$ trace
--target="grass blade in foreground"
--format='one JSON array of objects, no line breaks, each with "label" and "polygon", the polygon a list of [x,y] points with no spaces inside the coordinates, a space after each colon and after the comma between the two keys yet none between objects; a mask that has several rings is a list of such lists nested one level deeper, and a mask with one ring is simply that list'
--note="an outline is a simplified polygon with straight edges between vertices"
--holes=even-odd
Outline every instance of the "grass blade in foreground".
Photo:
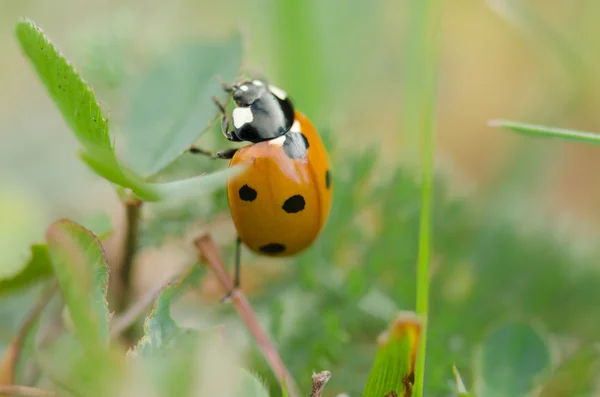
[{"label": "grass blade in foreground", "polygon": [[419,165],[421,176],[421,190],[417,270],[416,311],[423,321],[423,326],[415,372],[415,397],[423,396],[427,335],[430,270],[432,207],[434,162],[435,109],[436,97],[438,57],[441,33],[441,17],[443,5],[442,0],[410,0],[408,4],[406,36],[407,40],[405,57],[407,61],[403,77],[404,106],[402,111],[405,124],[401,132],[408,135],[409,141],[418,138],[419,146]]},{"label": "grass blade in foreground", "polygon": [[413,315],[399,315],[392,323],[387,332],[378,338],[379,348],[363,393],[363,397],[411,396],[414,379],[415,362],[421,334],[421,325]]},{"label": "grass blade in foreground", "polygon": [[489,123],[490,126],[503,128],[515,132],[525,135],[544,138],[562,139],[567,141],[600,145],[600,134],[593,133],[574,130],[564,129],[544,126],[518,122],[503,120],[494,120]]},{"label": "grass blade in foreground", "polygon": [[65,121],[83,147],[81,154],[82,159],[99,175],[116,184],[132,189],[141,198],[148,200],[153,200],[157,199],[152,187],[145,183],[130,171],[122,167],[117,160],[108,130],[108,121],[104,116],[102,110],[91,89],[61,53],[57,49],[39,27],[32,22],[26,20],[18,23],[16,27],[16,36],[23,51],[30,61],[39,78],[46,88],[48,93],[60,111]]},{"label": "grass blade in foreground", "polygon": [[71,221],[65,220],[59,220],[51,225],[47,232],[47,237],[48,250],[52,265],[75,329],[75,333],[84,346],[96,349],[107,345],[109,340],[109,314],[106,297],[108,278],[108,268],[103,249],[98,240],[90,231]]}]

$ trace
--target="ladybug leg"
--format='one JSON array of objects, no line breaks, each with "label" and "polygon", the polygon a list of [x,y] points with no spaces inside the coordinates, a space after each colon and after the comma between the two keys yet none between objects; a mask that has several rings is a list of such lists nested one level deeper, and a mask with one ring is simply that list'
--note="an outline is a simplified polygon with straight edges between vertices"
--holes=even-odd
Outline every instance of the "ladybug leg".
[{"label": "ladybug leg", "polygon": [[238,234],[236,241],[236,248],[234,268],[234,282],[233,289],[228,292],[221,300],[221,302],[227,301],[232,295],[235,290],[240,288],[240,274],[241,252],[241,240]]},{"label": "ladybug leg", "polygon": [[205,149],[192,145],[187,151],[193,154],[199,154],[210,157],[213,159],[232,159],[235,154],[239,149],[238,148],[234,148],[222,150],[218,152],[214,153]]},{"label": "ladybug leg", "polygon": [[219,112],[221,115],[221,129],[224,136],[229,140],[235,142],[241,142],[233,133],[230,129],[231,124],[224,105],[215,97],[212,97],[213,101],[218,108]]}]

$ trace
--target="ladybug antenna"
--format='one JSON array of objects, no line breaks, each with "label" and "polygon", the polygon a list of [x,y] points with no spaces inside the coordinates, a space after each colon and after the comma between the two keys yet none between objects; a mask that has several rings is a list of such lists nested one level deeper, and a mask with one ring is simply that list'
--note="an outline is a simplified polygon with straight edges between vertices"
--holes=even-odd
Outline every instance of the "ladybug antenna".
[{"label": "ladybug antenna", "polygon": [[224,90],[225,91],[229,93],[233,92],[236,87],[236,85],[234,84],[227,83],[222,80],[220,76],[216,76],[216,80],[221,84]]}]

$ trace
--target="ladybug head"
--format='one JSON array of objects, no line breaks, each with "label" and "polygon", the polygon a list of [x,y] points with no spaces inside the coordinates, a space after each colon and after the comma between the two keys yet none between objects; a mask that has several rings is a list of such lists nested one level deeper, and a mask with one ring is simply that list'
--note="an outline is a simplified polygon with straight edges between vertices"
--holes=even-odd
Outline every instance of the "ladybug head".
[{"label": "ladybug head", "polygon": [[235,102],[237,106],[242,107],[247,107],[251,105],[264,94],[267,90],[267,84],[260,80],[253,80],[251,81],[247,81],[240,84],[236,84],[231,87],[228,91],[230,91]]}]

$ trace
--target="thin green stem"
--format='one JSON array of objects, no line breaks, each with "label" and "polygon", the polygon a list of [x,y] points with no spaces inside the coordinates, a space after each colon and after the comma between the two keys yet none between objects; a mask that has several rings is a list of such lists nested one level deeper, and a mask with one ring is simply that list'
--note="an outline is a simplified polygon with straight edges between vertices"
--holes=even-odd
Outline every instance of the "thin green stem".
[{"label": "thin green stem", "polygon": [[423,393],[428,316],[428,308],[430,272],[431,233],[434,160],[435,109],[437,62],[441,22],[441,0],[410,0],[407,16],[407,53],[405,57],[408,61],[404,77],[405,94],[404,107],[405,131],[413,136],[419,136],[419,162],[421,173],[421,205],[419,231],[416,310],[423,322],[423,330],[415,370],[415,382],[413,392],[414,397],[421,397]]},{"label": "thin green stem", "polygon": [[319,40],[319,27],[312,16],[314,11],[312,2],[300,0],[276,0],[272,3],[273,9],[274,26],[278,26],[278,34],[274,36],[277,56],[276,62],[277,66],[276,74],[279,82],[288,93],[293,96],[294,105],[314,121],[318,122],[321,110],[327,102],[327,90],[322,89],[325,86],[321,66],[323,49]]}]

